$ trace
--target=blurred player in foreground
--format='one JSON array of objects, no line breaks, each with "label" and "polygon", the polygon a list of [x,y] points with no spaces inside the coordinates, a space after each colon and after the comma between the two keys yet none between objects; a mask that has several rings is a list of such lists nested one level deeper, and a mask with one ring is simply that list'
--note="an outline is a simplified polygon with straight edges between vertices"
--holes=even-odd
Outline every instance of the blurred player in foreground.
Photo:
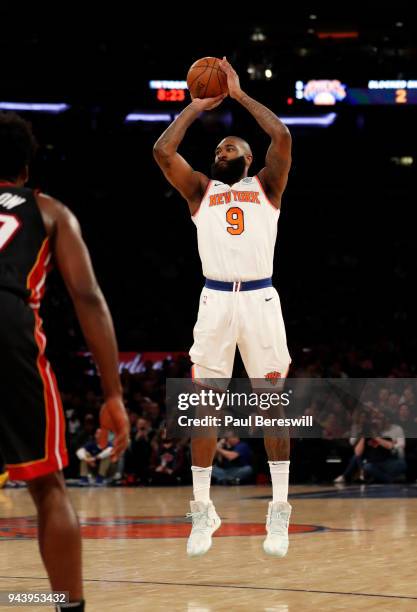
[{"label": "blurred player in foreground", "polygon": [[118,370],[118,352],[111,316],[95,277],[88,252],[75,217],[63,204],[49,196],[24,188],[28,178],[28,167],[35,145],[30,126],[15,113],[0,113],[0,395],[2,399],[0,418],[0,449],[11,479],[26,481],[37,510],[40,553],[53,591],[69,591],[70,604],[58,606],[57,610],[69,609],[73,612],[84,611],[80,528],[77,517],[69,499],[62,472],[68,461],[65,443],[65,421],[55,377],[45,353],[46,341],[39,312],[47,273],[53,262],[62,276],[73,302],[82,330],[100,371],[104,402],[100,415],[102,446],[106,444],[109,429],[115,432],[115,437],[112,457],[115,462],[128,445],[128,420],[122,400],[122,393]]}]

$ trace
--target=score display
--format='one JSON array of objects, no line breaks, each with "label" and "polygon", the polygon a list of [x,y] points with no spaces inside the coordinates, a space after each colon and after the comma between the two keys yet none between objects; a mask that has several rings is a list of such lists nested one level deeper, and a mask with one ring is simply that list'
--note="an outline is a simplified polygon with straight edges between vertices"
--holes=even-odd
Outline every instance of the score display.
[{"label": "score display", "polygon": [[160,102],[182,102],[186,99],[187,81],[171,80],[153,80],[149,82],[149,88],[154,91],[156,100]]},{"label": "score display", "polygon": [[417,90],[400,89],[386,90],[372,90],[365,88],[353,88],[349,90],[346,102],[353,105],[362,105],[366,104],[375,105],[387,105],[394,104],[398,105],[417,104]]},{"label": "score display", "polygon": [[304,100],[313,104],[322,106],[347,105],[417,105],[417,80],[370,80],[367,87],[351,87],[335,79],[319,79],[305,82],[297,81],[295,85],[295,96],[297,100]]}]

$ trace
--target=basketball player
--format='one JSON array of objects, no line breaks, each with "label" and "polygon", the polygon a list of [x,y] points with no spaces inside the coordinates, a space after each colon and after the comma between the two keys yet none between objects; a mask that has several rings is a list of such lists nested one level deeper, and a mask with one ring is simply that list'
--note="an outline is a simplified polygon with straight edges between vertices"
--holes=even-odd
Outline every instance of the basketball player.
[{"label": "basketball player", "polygon": [[0,447],[10,478],[26,481],[37,510],[39,548],[53,591],[69,591],[70,604],[58,606],[56,610],[84,611],[82,579],[80,530],[77,517],[69,499],[61,471],[68,463],[64,432],[65,424],[61,401],[54,374],[45,355],[46,341],[39,312],[47,274],[53,262],[60,271],[72,299],[85,337],[99,367],[105,402],[100,414],[103,446],[106,442],[109,428],[115,432],[113,460],[117,460],[128,444],[128,426],[118,371],[118,353],[112,321],[106,303],[95,278],[88,252],[75,217],[63,204],[49,196],[24,188],[28,178],[28,167],[34,148],[34,140],[29,125],[15,113],[0,113],[0,392],[1,402],[0,425]]},{"label": "basketball player", "polygon": [[[288,351],[278,292],[272,287],[273,256],[282,194],[286,186],[291,160],[291,136],[286,126],[267,108],[242,91],[238,76],[224,57],[219,66],[227,75],[228,94],[250,112],[271,140],[266,156],[265,167],[255,176],[247,176],[253,157],[249,144],[239,137],[227,136],[216,147],[210,178],[192,168],[177,151],[187,129],[200,114],[219,106],[226,95],[208,99],[194,99],[159,138],[154,147],[154,156],[167,179],[187,201],[192,218],[197,228],[198,246],[206,282],[201,295],[198,319],[194,329],[194,343],[190,351],[195,379],[231,378],[235,351],[237,344],[249,378],[286,377],[291,359]],[[221,524],[209,494],[212,463],[216,450],[216,438],[193,438],[192,443],[192,467],[194,499],[191,503],[192,529],[187,545],[189,556],[204,555],[211,547],[211,535]],[[273,498],[268,507],[264,552],[279,557],[285,556],[288,548],[288,526],[291,508],[288,502],[289,454],[289,440],[285,438],[264,437],[272,479]]]}]

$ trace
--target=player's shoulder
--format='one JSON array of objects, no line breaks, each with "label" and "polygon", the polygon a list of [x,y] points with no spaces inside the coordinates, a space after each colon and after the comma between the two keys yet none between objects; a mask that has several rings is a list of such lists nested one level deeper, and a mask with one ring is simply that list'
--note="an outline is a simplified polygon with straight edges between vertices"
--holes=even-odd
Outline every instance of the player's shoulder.
[{"label": "player's shoulder", "polygon": [[42,192],[40,190],[34,194],[45,226],[49,235],[53,234],[55,232],[58,225],[67,224],[73,225],[78,223],[75,217],[68,207],[58,199]]},{"label": "player's shoulder", "polygon": [[187,200],[190,208],[191,214],[193,215],[199,207],[202,200],[207,192],[210,185],[210,180],[204,173],[197,171],[193,170],[193,174],[195,175],[198,180],[198,188],[193,196]]},{"label": "player's shoulder", "polygon": [[198,177],[200,184],[200,189],[203,195],[206,190],[210,182],[210,180],[208,176],[203,173],[199,171],[194,171],[195,175]]},{"label": "player's shoulder", "polygon": [[60,210],[64,207],[64,204],[57,199],[45,193],[40,191],[35,191],[35,197],[38,204],[41,208],[49,211]]}]

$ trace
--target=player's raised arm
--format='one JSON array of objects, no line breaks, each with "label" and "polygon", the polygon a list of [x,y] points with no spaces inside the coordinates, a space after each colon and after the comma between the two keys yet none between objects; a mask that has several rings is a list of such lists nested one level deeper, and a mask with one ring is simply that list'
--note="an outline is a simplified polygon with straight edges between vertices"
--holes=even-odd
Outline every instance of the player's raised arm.
[{"label": "player's raised arm", "polygon": [[183,139],[187,129],[195,120],[202,111],[213,109],[221,103],[226,95],[222,95],[215,98],[200,99],[196,98],[186,107],[160,137],[155,144],[153,150],[154,157],[168,181],[172,184],[187,201],[192,215],[198,206],[208,181],[207,177],[203,174],[194,170],[191,165],[176,151]]},{"label": "player's raised arm", "polygon": [[116,434],[112,456],[114,460],[126,449],[128,442],[128,420],[122,400],[122,391],[118,368],[118,349],[112,319],[107,304],[96,279],[88,251],[83,239],[77,219],[66,207],[54,199],[38,194],[37,199],[46,226],[51,219],[54,227],[51,236],[55,261],[73,302],[80,325],[87,343],[99,368],[103,393],[105,402],[100,415],[101,426],[103,431],[103,444],[106,432],[111,429]]},{"label": "player's raised arm", "polygon": [[291,135],[285,124],[268,108],[249,96],[241,89],[238,74],[224,57],[220,64],[221,69],[226,73],[229,92],[230,97],[235,99],[251,113],[261,127],[272,139],[266,155],[266,166],[257,174],[268,197],[274,206],[279,208],[282,194],[286,186],[291,162]]}]

